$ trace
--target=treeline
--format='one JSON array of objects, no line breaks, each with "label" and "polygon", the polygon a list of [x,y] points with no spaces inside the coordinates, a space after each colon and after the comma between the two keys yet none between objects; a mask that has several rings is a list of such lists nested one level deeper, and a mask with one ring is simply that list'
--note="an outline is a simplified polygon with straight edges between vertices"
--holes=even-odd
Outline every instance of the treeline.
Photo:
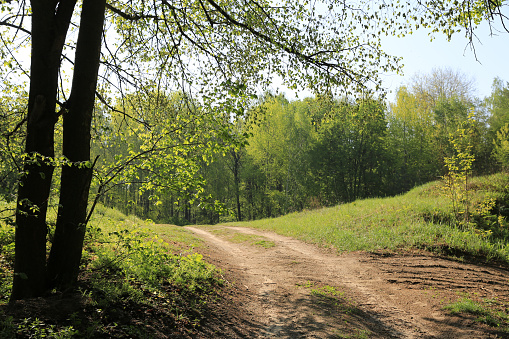
[{"label": "treeline", "polygon": [[[182,190],[159,190],[156,198],[152,190],[139,190],[139,184],[121,185],[107,194],[104,202],[131,213],[160,222],[182,223],[214,223],[227,220],[244,220],[278,216],[291,212],[348,202],[361,198],[396,195],[423,183],[441,178],[446,172],[444,158],[452,156],[455,150],[452,142],[457,131],[469,125],[469,137],[475,161],[472,174],[479,175],[498,171],[509,162],[509,128],[504,126],[509,122],[509,86],[498,79],[494,81],[492,95],[482,101],[473,96],[473,83],[464,76],[449,70],[436,70],[431,74],[414,78],[410,86],[399,88],[394,102],[388,104],[380,99],[368,97],[353,100],[341,98],[308,98],[291,102],[282,95],[267,94],[251,107],[244,118],[231,121],[229,133],[240,136],[249,135],[246,143],[239,142],[235,147],[224,146],[220,151],[209,153],[213,161],[197,161],[194,175],[202,180],[199,188],[202,199],[182,196]],[[202,208],[213,205],[212,201],[216,201],[215,208]],[[193,156],[201,157],[199,152]]]},{"label": "treeline", "polygon": [[[92,148],[94,164],[85,164],[94,168],[92,205],[98,202],[144,218],[163,223],[215,223],[228,220],[244,220],[279,216],[287,213],[352,201],[362,198],[396,195],[423,183],[440,178],[447,173],[444,158],[454,156],[455,135],[468,127],[468,137],[474,159],[473,174],[480,175],[508,169],[509,164],[509,84],[495,78],[491,96],[480,101],[473,94],[473,83],[463,75],[452,71],[438,69],[427,75],[414,77],[409,86],[399,88],[393,103],[373,97],[361,97],[356,99],[320,97],[289,101],[282,95],[265,94],[262,98],[243,100],[243,106],[225,109],[226,105],[207,107],[178,93],[162,93],[152,90],[128,95],[111,107],[98,107],[95,116]],[[18,93],[17,100],[2,98],[2,144],[0,176],[3,199],[13,198],[22,159],[16,159],[24,135],[23,126],[16,124],[22,114],[23,96]],[[65,159],[54,159],[57,170],[65,164]]]}]

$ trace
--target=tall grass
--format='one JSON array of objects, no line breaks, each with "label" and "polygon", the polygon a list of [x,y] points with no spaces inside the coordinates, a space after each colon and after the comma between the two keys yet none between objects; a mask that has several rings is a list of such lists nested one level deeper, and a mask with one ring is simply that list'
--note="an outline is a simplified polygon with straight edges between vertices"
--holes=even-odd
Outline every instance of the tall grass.
[{"label": "tall grass", "polygon": [[[474,178],[470,185],[469,200],[472,223],[463,227],[457,222],[451,203],[446,196],[441,194],[442,182],[433,182],[416,188],[405,194],[394,197],[368,199],[321,209],[290,214],[282,217],[245,222],[236,222],[231,225],[269,230],[322,246],[335,248],[338,252],[353,251],[395,250],[402,248],[420,248],[469,254],[509,262],[509,254],[507,224],[498,212],[509,205],[509,176],[505,174]],[[483,206],[489,206],[483,210],[484,214],[476,213]]]}]

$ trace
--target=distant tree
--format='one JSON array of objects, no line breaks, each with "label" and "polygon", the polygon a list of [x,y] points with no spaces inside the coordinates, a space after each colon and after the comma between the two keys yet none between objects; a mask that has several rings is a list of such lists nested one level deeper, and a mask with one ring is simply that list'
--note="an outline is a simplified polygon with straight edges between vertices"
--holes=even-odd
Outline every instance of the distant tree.
[{"label": "distant tree", "polygon": [[493,155],[501,167],[502,171],[507,172],[509,171],[509,123],[507,123],[499,129],[496,133],[496,137],[493,141]]},{"label": "distant tree", "polygon": [[441,174],[438,150],[434,143],[433,128],[434,124],[433,113],[426,103],[420,100],[404,86],[397,90],[395,103],[390,104],[390,109],[388,113],[387,149],[390,162],[388,166],[392,172],[389,192],[396,193],[403,192],[415,186],[438,178]]},{"label": "distant tree", "polygon": [[318,131],[318,140],[309,151],[311,155],[311,172],[318,185],[319,192],[324,205],[331,205],[361,198],[380,195],[383,190],[382,186],[385,151],[385,139],[387,124],[385,117],[385,107],[381,102],[368,98],[360,99],[356,102],[336,102],[332,109],[331,117],[321,125]]},{"label": "distant tree", "polygon": [[234,187],[236,210],[236,217],[237,221],[242,221],[242,211],[240,198],[241,172],[243,158],[245,155],[245,149],[241,148],[231,148],[228,152],[227,161],[227,165],[233,176]]},{"label": "distant tree", "polygon": [[246,151],[260,171],[264,173],[266,188],[266,194],[270,202],[272,216],[288,213],[289,211],[300,210],[304,205],[307,198],[306,178],[309,165],[307,158],[311,140],[311,134],[313,128],[311,118],[307,113],[307,105],[311,104],[313,100],[289,102],[283,95],[273,97],[269,95],[262,104],[265,115],[262,121],[250,127],[253,135],[246,147]]},{"label": "distant tree", "polygon": [[417,74],[412,77],[410,87],[414,95],[415,95],[433,108],[441,101],[447,101],[453,99],[457,100],[465,105],[472,104],[474,99],[475,86],[475,82],[465,74],[448,68],[435,68],[428,74]]},{"label": "distant tree", "polygon": [[505,124],[509,123],[509,83],[505,83],[499,78],[495,78],[492,85],[492,92],[490,96],[486,98],[486,102],[490,116],[488,121],[490,128],[490,132],[494,138],[494,136]]}]

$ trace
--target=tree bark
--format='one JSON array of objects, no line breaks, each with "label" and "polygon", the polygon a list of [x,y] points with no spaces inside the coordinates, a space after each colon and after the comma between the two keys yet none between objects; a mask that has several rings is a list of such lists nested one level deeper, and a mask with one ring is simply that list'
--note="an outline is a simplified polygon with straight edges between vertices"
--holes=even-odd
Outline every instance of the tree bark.
[{"label": "tree bark", "polygon": [[50,286],[64,289],[74,284],[78,276],[86,225],[87,210],[89,191],[92,174],[92,168],[90,162],[91,123],[95,100],[95,94],[100,58],[100,54],[105,12],[106,0],[83,0],[80,27],[76,50],[73,82],[68,104],[68,109],[63,118],[63,154],[70,161],[70,165],[62,167],[60,198],[55,234],[48,262],[48,275]]},{"label": "tree bark", "polygon": [[54,167],[52,163],[54,155],[54,126],[57,120],[57,115],[55,111],[60,59],[67,32],[76,0],[60,1],[33,0],[32,5],[32,24],[31,75],[28,108],[28,114],[27,133],[25,147],[27,158],[24,165],[24,173],[21,177],[18,192],[16,215],[15,256],[13,288],[11,295],[11,300],[40,296],[45,290],[44,280],[46,273],[46,238],[47,234],[46,215]]}]

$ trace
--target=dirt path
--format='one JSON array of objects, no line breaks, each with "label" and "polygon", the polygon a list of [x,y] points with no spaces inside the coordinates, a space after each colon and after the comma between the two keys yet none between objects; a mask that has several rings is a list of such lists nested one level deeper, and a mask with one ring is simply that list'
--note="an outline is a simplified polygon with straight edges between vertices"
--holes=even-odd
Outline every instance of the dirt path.
[{"label": "dirt path", "polygon": [[[206,229],[187,227],[208,244],[205,253],[214,264],[223,270],[225,277],[237,291],[231,298],[231,305],[225,312],[220,336],[234,338],[263,338],[267,337],[290,338],[499,338],[503,335],[469,317],[451,316],[442,310],[443,305],[466,295],[477,298],[489,298],[500,301],[509,301],[509,272],[505,269],[460,263],[422,253],[412,253],[385,255],[358,253],[338,255],[305,243],[273,233],[244,228],[222,227]],[[238,243],[227,240],[240,233],[247,239],[254,237],[263,245],[272,244],[276,246],[266,248],[247,241]]]}]

